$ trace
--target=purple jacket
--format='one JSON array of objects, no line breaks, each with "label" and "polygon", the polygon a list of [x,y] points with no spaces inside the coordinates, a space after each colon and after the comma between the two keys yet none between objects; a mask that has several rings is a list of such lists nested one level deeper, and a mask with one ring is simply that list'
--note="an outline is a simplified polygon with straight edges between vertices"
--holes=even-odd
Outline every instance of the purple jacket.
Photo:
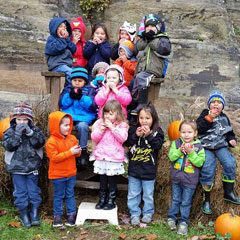
[{"label": "purple jacket", "polygon": [[97,144],[93,152],[93,154],[96,160],[105,161],[119,162],[123,162],[125,160],[123,143],[127,140],[128,136],[128,130],[129,126],[126,122],[122,122],[118,124],[111,130],[107,128],[105,131],[101,131],[101,127],[103,122],[103,119],[98,119],[94,124],[92,127],[91,139],[95,142],[97,143]]}]

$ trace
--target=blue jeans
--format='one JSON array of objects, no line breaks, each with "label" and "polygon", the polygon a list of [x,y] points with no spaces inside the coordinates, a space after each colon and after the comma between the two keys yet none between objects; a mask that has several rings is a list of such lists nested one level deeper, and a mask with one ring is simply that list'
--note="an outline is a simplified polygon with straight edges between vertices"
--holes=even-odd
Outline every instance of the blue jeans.
[{"label": "blue jeans", "polygon": [[188,225],[189,219],[190,211],[192,203],[192,198],[195,191],[195,189],[193,189],[186,187],[181,184],[176,184],[172,183],[172,195],[171,204],[168,213],[168,218],[173,218],[171,219],[177,220],[177,216],[180,210],[180,212],[179,223],[184,222],[186,222]]},{"label": "blue jeans", "polygon": [[87,146],[88,136],[89,124],[86,122],[75,122],[75,127],[77,131],[77,135],[81,148],[83,148]]},{"label": "blue jeans", "polygon": [[200,174],[200,183],[203,185],[212,185],[214,178],[217,164],[216,160],[216,156],[218,158],[223,168],[223,178],[230,180],[234,180],[235,178],[235,174],[236,162],[234,156],[229,152],[228,148],[224,147],[219,149],[215,151],[213,151],[205,149],[205,161]]},{"label": "blue jeans", "polygon": [[141,214],[141,210],[139,206],[141,201],[141,193],[143,190],[143,198],[144,204],[142,212],[143,216],[147,214],[152,216],[154,213],[154,202],[153,198],[154,190],[155,179],[153,180],[143,180],[135,178],[131,176],[128,176],[128,201],[127,203],[130,213],[131,216],[140,216]]},{"label": "blue jeans", "polygon": [[76,181],[76,176],[71,176],[73,177],[68,177],[57,179],[52,179],[52,182],[54,186],[54,216],[62,216],[63,214],[63,201],[65,198],[66,204],[67,214],[68,216],[76,213],[76,204],[75,200],[74,189]]},{"label": "blue jeans", "polygon": [[42,199],[40,195],[41,191],[39,187],[38,186],[38,174],[37,172],[34,176],[33,172],[32,174],[25,175],[17,174],[12,174],[12,178],[14,187],[13,197],[14,195],[15,199],[14,203],[16,207],[20,210],[24,209],[24,208],[28,207],[29,203],[30,203],[38,208],[42,201]]},{"label": "blue jeans", "polygon": [[70,86],[72,86],[71,76],[72,68],[71,68],[66,65],[61,65],[57,67],[56,67],[51,71],[55,72],[59,72],[64,73],[66,74],[65,79],[65,81],[64,88]]}]

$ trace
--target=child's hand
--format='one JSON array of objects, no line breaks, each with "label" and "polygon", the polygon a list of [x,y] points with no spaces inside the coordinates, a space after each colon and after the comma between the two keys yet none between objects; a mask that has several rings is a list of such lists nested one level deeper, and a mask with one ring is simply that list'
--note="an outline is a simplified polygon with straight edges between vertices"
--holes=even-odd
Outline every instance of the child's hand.
[{"label": "child's hand", "polygon": [[180,148],[181,152],[185,154],[186,154],[185,147],[185,143],[182,143],[181,147]]},{"label": "child's hand", "polygon": [[220,114],[220,113],[217,109],[213,109],[209,111],[209,114],[212,119],[213,119],[219,116]]},{"label": "child's hand", "polygon": [[67,30],[61,30],[60,32],[60,36],[61,38],[65,38],[65,39],[69,37],[69,34]]},{"label": "child's hand", "polygon": [[235,147],[237,144],[236,140],[233,139],[229,141],[230,145],[233,147]]},{"label": "child's hand", "polygon": [[102,130],[100,131],[105,131],[106,127],[105,123],[103,122],[100,128]]},{"label": "child's hand", "polygon": [[123,39],[119,39],[119,45],[123,43],[123,42],[127,40]]},{"label": "child's hand", "polygon": [[136,134],[138,137],[143,136],[144,133],[142,127],[138,127],[136,131]]},{"label": "child's hand", "polygon": [[117,85],[113,83],[109,83],[109,88],[117,95],[119,91],[118,90],[116,86]]},{"label": "child's hand", "polygon": [[74,44],[78,44],[76,43],[80,40],[80,36],[78,34],[74,34],[76,35],[73,35],[73,39],[72,40]]},{"label": "child's hand", "polygon": [[81,145],[76,145],[74,146],[69,150],[72,152],[73,156],[74,155],[80,154],[82,150],[80,146]]},{"label": "child's hand", "polygon": [[112,130],[114,126],[113,126],[112,122],[107,119],[105,121],[105,126],[111,130]]},{"label": "child's hand", "polygon": [[119,59],[123,62],[127,61],[128,60],[126,56],[127,55],[123,55],[119,56]]},{"label": "child's hand", "polygon": [[189,154],[190,153],[194,150],[194,146],[190,143],[185,143],[184,147],[185,151],[185,152]]},{"label": "child's hand", "polygon": [[141,127],[143,132],[145,136],[148,136],[149,135],[151,131],[149,127],[150,126],[144,125]]}]

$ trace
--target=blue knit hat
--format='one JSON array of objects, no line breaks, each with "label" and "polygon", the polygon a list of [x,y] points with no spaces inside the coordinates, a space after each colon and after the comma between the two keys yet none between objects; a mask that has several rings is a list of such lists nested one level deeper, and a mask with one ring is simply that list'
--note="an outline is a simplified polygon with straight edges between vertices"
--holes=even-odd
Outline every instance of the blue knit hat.
[{"label": "blue knit hat", "polygon": [[213,90],[210,94],[210,96],[207,103],[209,109],[210,107],[211,102],[216,101],[220,101],[222,104],[224,109],[224,107],[226,102],[223,94],[222,93],[222,92],[215,90]]},{"label": "blue knit hat", "polygon": [[86,69],[82,67],[76,67],[72,69],[71,75],[71,79],[77,78],[81,78],[85,80],[87,84],[88,82],[88,73],[87,69]]}]

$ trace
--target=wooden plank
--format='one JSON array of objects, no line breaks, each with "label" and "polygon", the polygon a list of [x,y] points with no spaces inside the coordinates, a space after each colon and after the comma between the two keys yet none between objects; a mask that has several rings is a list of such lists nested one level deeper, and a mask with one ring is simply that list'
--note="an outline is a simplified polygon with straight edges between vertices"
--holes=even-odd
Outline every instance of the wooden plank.
[{"label": "wooden plank", "polygon": [[47,71],[49,72],[41,72],[41,76],[50,77],[65,77],[65,73],[55,72]]},{"label": "wooden plank", "polygon": [[155,100],[158,99],[161,83],[165,82],[163,78],[153,78],[150,83],[150,85],[148,89],[148,102],[150,102],[151,101],[154,105]]},{"label": "wooden plank", "polygon": [[59,97],[61,89],[61,82],[59,77],[52,77],[50,84],[51,100],[51,112],[54,111],[55,111],[59,110],[58,101],[59,101]]}]

